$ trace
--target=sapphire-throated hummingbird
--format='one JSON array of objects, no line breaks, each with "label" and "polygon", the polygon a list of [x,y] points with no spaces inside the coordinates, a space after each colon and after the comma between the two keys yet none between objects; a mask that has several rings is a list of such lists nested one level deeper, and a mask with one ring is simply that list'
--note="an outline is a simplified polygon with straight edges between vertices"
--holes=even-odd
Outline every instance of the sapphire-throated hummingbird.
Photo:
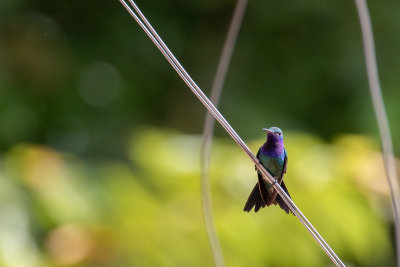
[{"label": "sapphire-throated hummingbird", "polygon": [[[267,129],[264,127],[263,131],[267,132],[267,141],[260,147],[256,156],[269,173],[275,178],[289,197],[291,197],[283,181],[283,176],[286,172],[288,159],[286,150],[283,143],[283,134],[281,129],[277,127],[271,127]],[[272,185],[264,181],[259,171],[258,174],[258,181],[251,193],[245,205],[244,210],[248,212],[253,208],[256,213],[259,209],[272,204],[277,205],[277,204],[288,214],[291,212],[289,208],[281,197],[273,187]]]}]

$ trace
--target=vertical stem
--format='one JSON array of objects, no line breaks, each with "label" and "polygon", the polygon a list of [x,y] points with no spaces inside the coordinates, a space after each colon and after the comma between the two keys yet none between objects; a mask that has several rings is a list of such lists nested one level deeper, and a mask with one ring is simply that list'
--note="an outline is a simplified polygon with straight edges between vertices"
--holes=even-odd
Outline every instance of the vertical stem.
[{"label": "vertical stem", "polygon": [[400,215],[400,200],[399,183],[396,168],[392,141],[389,124],[388,120],[382,95],[378,72],[374,43],[373,32],[369,13],[367,4],[365,0],[355,0],[361,26],[364,49],[369,86],[375,113],[378,124],[381,139],[383,154],[383,158],[387,180],[389,185],[394,215],[396,242],[397,265],[400,267]]},{"label": "vertical stem", "polygon": [[[201,175],[202,193],[202,198],[204,219],[211,249],[213,254],[215,266],[220,267],[225,266],[222,250],[218,239],[212,211],[212,206],[209,171],[212,142],[215,120],[213,116],[207,111],[204,125],[203,136],[203,140],[201,152],[201,167],[202,171]],[[219,61],[212,88],[210,100],[217,108],[223,87],[234,48],[241,25],[248,1],[246,0],[238,0],[234,12],[230,25],[221,56]]]}]

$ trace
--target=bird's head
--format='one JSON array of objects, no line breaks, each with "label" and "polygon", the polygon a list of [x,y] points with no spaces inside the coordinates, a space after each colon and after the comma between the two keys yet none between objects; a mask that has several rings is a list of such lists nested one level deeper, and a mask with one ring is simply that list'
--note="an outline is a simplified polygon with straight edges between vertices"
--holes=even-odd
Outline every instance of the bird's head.
[{"label": "bird's head", "polygon": [[272,127],[268,128],[263,128],[262,130],[268,133],[268,139],[279,140],[283,140],[283,133],[281,129],[277,127]]}]

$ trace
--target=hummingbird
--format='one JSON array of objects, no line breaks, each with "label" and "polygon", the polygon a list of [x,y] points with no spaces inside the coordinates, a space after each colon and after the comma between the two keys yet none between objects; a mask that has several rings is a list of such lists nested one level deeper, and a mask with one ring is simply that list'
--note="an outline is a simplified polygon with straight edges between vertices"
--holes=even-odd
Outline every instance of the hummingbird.
[{"label": "hummingbird", "polygon": [[[256,156],[257,158],[266,169],[276,180],[290,198],[290,195],[286,186],[283,181],[283,177],[286,172],[288,159],[286,149],[284,148],[283,137],[283,133],[281,129],[277,127],[271,127],[267,129],[265,128],[261,129],[267,133],[267,141],[260,147]],[[277,204],[288,214],[292,212],[287,205],[271,184],[264,181],[260,172],[258,172],[258,182],[253,189],[244,207],[244,211],[250,212],[253,207],[255,212],[264,207],[272,204],[277,205]]]}]

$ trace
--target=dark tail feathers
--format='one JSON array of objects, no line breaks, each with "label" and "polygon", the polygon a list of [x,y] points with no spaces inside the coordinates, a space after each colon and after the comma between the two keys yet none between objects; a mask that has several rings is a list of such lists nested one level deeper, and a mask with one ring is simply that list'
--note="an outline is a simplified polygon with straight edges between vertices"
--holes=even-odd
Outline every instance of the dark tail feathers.
[{"label": "dark tail feathers", "polygon": [[260,191],[258,183],[257,183],[253,189],[245,205],[244,210],[245,211],[250,212],[254,205],[254,211],[256,212],[262,207],[263,209],[266,205],[264,201],[261,197]]},{"label": "dark tail feathers", "polygon": [[[260,208],[264,208],[269,201],[271,197],[271,196],[268,192],[267,188],[264,183],[261,176],[260,178],[259,176],[259,181],[255,186],[252,191],[245,205],[244,210],[245,211],[250,212],[253,207],[254,207],[254,211],[257,213]],[[272,203],[275,205],[279,205],[287,214],[292,213],[280,195],[278,194],[275,199],[276,200]],[[290,195],[284,182],[282,180],[281,186],[282,188],[288,195],[290,198]]]}]

